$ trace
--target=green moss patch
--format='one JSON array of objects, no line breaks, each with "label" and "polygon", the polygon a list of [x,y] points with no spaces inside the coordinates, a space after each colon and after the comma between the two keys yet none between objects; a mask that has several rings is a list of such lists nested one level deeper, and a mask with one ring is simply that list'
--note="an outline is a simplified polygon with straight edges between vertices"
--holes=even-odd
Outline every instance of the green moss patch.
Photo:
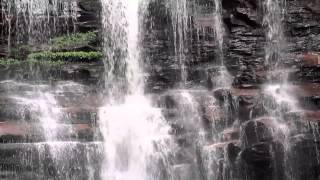
[{"label": "green moss patch", "polygon": [[11,58],[0,58],[0,65],[4,66],[13,65],[20,64],[21,62],[21,61]]},{"label": "green moss patch", "polygon": [[94,32],[89,32],[85,33],[77,33],[66,36],[58,37],[54,38],[50,40],[49,45],[53,50],[62,49],[69,49],[86,46],[90,46],[90,44],[95,42],[96,40],[97,42],[97,34]]},{"label": "green moss patch", "polygon": [[24,61],[26,62],[30,65],[36,65],[51,66],[61,66],[66,64],[66,62],[62,61],[40,61],[34,60],[30,59],[32,60]]},{"label": "green moss patch", "polygon": [[88,62],[100,60],[102,59],[103,55],[101,52],[86,52],[82,51],[62,52],[51,52],[47,51],[45,52],[41,52],[29,54],[27,59],[30,61],[30,60],[37,61],[54,61],[73,62]]},{"label": "green moss patch", "polygon": [[0,66],[12,66],[31,65],[35,65],[52,66],[60,66],[66,64],[66,62],[62,61],[39,61],[31,59],[27,61],[23,61],[15,59],[9,58],[0,58]]}]

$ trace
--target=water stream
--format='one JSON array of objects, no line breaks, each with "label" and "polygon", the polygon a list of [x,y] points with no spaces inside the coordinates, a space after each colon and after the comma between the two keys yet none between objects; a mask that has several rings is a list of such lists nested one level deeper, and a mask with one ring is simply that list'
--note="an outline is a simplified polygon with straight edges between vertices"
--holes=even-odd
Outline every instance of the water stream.
[{"label": "water stream", "polygon": [[[105,77],[107,90],[106,105],[100,109],[100,127],[103,135],[105,151],[104,156],[104,162],[102,172],[102,179],[124,180],[129,178],[140,180],[155,179],[163,179],[166,173],[170,175],[170,169],[167,163],[171,145],[169,131],[170,129],[162,115],[160,109],[151,106],[151,102],[148,97],[144,94],[144,75],[143,64],[141,64],[143,58],[140,53],[139,35],[140,15],[144,13],[145,8],[140,5],[147,5],[139,0],[125,1],[127,0],[102,0],[103,8],[103,24],[106,32],[112,32],[105,35],[107,40],[105,48],[106,56],[104,64],[107,72]],[[162,163],[163,169],[158,167]]]},{"label": "water stream", "polygon": [[180,70],[181,74],[181,81],[182,85],[186,85],[187,81],[188,73],[187,69],[188,63],[188,53],[187,38],[190,32],[187,30],[189,30],[188,26],[189,20],[189,11],[188,2],[185,0],[171,0],[167,1],[168,7],[171,15],[173,38],[174,49],[175,55],[175,59]]}]

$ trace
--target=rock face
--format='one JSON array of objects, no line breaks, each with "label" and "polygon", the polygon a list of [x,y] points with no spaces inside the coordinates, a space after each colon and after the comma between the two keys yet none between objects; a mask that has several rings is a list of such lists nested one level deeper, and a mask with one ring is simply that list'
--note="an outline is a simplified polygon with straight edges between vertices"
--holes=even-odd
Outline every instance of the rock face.
[{"label": "rock face", "polygon": [[[210,145],[199,143],[195,148],[190,142],[197,138],[197,130],[185,130],[184,124],[178,120],[179,116],[175,114],[174,127],[179,127],[175,133],[179,142],[189,142],[183,144],[185,149],[196,149],[192,155],[197,158],[196,162],[189,161],[188,163],[198,165],[201,179],[222,179],[226,180],[239,179],[273,179],[277,180],[290,179],[299,180],[308,179],[317,180],[320,176],[318,169],[319,163],[309,156],[317,157],[319,142],[318,126],[320,120],[318,115],[319,107],[319,78],[320,26],[318,22],[320,17],[320,2],[316,0],[286,0],[285,16],[282,20],[286,42],[284,49],[284,58],[281,62],[281,67],[290,69],[287,88],[271,87],[266,91],[265,84],[271,79],[266,75],[271,74],[272,81],[276,83],[285,72],[270,70],[265,61],[266,24],[263,23],[263,1],[253,0],[222,0],[222,8],[223,24],[226,30],[224,45],[224,60],[227,68],[232,77],[231,89],[217,89],[214,83],[222,72],[217,66],[219,63],[218,44],[214,41],[213,2],[204,0],[190,3],[193,9],[198,9],[196,14],[190,13],[190,26],[187,31],[189,38],[185,44],[186,48],[188,79],[187,87],[200,87],[204,90],[201,94],[190,90],[189,92],[200,108],[199,115],[201,119],[200,131]],[[155,21],[153,26],[146,24],[148,30],[145,39],[145,51],[152,66],[148,66],[150,74],[148,81],[148,90],[157,93],[179,88],[180,74],[179,62],[174,56],[174,45],[172,35],[172,21],[164,3],[158,1],[151,4],[150,15]],[[182,99],[170,98],[170,104],[180,104]],[[179,106],[170,107],[164,106],[170,109],[179,109],[174,112],[182,111]],[[289,104],[296,104],[298,111]],[[292,102],[286,101],[296,99]]]}]

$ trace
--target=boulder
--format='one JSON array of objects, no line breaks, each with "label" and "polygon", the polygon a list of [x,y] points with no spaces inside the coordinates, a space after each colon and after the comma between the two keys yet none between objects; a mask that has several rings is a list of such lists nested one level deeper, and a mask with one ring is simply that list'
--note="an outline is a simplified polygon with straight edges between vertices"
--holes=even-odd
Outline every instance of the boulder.
[{"label": "boulder", "polygon": [[273,179],[280,180],[285,179],[284,168],[284,153],[283,144],[276,142],[261,142],[245,149],[241,151],[240,156],[241,160],[240,161],[240,165],[241,169],[240,173],[242,177],[251,180],[266,180]]},{"label": "boulder", "polygon": [[[242,135],[240,135],[243,148],[244,147],[250,147],[261,142],[270,141],[274,140],[273,139],[273,128],[274,128],[272,124],[267,122],[267,120],[266,119],[264,123],[263,120],[251,120],[249,121],[244,123],[242,126],[240,133]],[[268,120],[269,122],[273,120]]]}]

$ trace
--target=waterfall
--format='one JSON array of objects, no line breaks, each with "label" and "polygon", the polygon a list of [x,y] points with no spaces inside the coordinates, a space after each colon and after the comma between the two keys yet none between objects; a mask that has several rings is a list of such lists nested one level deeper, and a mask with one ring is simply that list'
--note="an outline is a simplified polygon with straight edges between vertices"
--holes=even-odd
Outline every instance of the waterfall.
[{"label": "waterfall", "polygon": [[[263,88],[263,92],[267,97],[271,97],[271,103],[266,101],[265,105],[269,116],[273,117],[274,130],[273,135],[275,140],[282,143],[284,154],[284,173],[286,179],[294,179],[292,169],[292,165],[290,157],[291,151],[290,136],[291,130],[284,118],[285,114],[291,111],[295,111],[299,109],[298,102],[294,96],[288,80],[288,78],[290,71],[284,67],[284,63],[286,50],[286,42],[283,27],[283,23],[285,12],[285,8],[286,0],[266,0],[264,3],[264,24],[266,28],[265,62],[266,67],[269,69],[268,75],[269,81]],[[274,159],[273,160],[275,164],[280,160]],[[276,152],[269,152],[272,154]],[[275,175],[277,170],[274,171]]]},{"label": "waterfall", "polygon": [[[23,70],[32,72],[32,77],[14,79],[0,82],[1,89],[12,102],[12,106],[8,113],[9,121],[3,123],[4,125],[22,127],[27,130],[21,132],[24,137],[22,141],[15,141],[9,142],[5,145],[23,149],[19,153],[24,155],[18,158],[22,166],[31,167],[33,172],[28,175],[21,175],[27,179],[75,179],[82,178],[93,179],[95,171],[92,165],[99,161],[94,162],[95,155],[99,153],[100,146],[99,143],[81,142],[79,133],[83,127],[85,130],[90,125],[78,124],[74,124],[69,116],[70,112],[67,112],[65,107],[71,98],[64,94],[67,90],[72,96],[77,93],[83,93],[83,86],[79,84],[67,81],[49,82],[42,77],[42,71],[36,71],[33,64],[26,63]],[[76,28],[76,23],[78,16],[78,2],[75,0],[3,0],[1,2],[1,14],[4,19],[4,27],[8,27],[7,33],[8,39],[8,56],[14,56],[18,55],[10,52],[14,48],[18,49],[21,44],[29,48],[35,46],[38,48],[44,43],[48,43],[50,38],[60,35],[65,32],[73,32]],[[19,167],[9,170],[15,172],[15,179],[19,179],[21,171]],[[11,177],[1,174],[2,177],[6,179]]]},{"label": "waterfall", "polygon": [[104,62],[106,71],[105,82],[106,94],[107,94],[105,106],[100,109],[100,127],[104,140],[104,161],[101,175],[103,180],[111,179],[116,180],[135,179],[142,180],[153,179],[151,180],[163,179],[166,174],[170,174],[170,169],[167,158],[171,146],[171,139],[169,133],[170,129],[161,113],[160,109],[151,106],[151,102],[148,97],[144,94],[144,73],[142,60],[143,58],[140,52],[139,36],[140,32],[140,18],[146,9],[147,3],[137,0],[101,0],[102,6],[102,21],[104,32],[104,51],[106,55]]},{"label": "waterfall", "polygon": [[[187,82],[188,73],[193,69],[187,72],[188,63],[191,63],[189,56],[192,57],[191,53],[187,50],[191,47],[188,43],[193,41],[192,29],[189,29],[190,23],[192,23],[192,19],[199,18],[196,6],[198,6],[199,1],[192,1],[193,5],[188,2],[190,1],[180,0],[168,0],[167,5],[171,17],[174,41],[174,47],[175,57],[178,61],[179,69],[181,69],[181,80],[179,88],[182,88],[174,92],[179,94],[174,96],[177,100],[179,114],[177,124],[181,124],[182,128],[191,134],[195,133],[195,135],[190,135],[197,143],[190,147],[182,147],[185,149],[195,149],[196,153],[192,155],[197,157],[196,162],[191,162],[196,164],[200,171],[195,173],[197,175],[191,178],[196,179],[221,179],[220,174],[226,175],[227,173],[220,172],[221,168],[220,160],[221,156],[219,144],[219,131],[209,130],[208,126],[215,128],[213,123],[210,125],[203,123],[203,106],[204,102],[215,101],[211,110],[216,109],[221,109],[215,99],[210,98],[209,91],[196,89],[198,87],[191,87],[197,90],[189,89]],[[209,27],[212,28],[213,32],[212,36],[214,37],[213,42],[216,48],[213,51],[217,52],[214,59],[218,73],[219,74],[210,77],[214,85],[214,89],[227,89],[231,87],[232,79],[225,66],[224,59],[224,45],[225,31],[222,16],[222,5],[220,0],[214,0],[214,8],[207,16],[212,17],[210,22],[214,25]],[[191,5],[195,6],[194,18],[192,14],[189,11]],[[228,112],[227,101],[223,106],[225,112]],[[197,35],[199,41],[199,29],[196,29]],[[186,170],[188,173],[192,173],[192,170]],[[217,120],[222,117],[218,116]]]},{"label": "waterfall", "polygon": [[301,1],[271,0],[162,0],[0,0],[0,64],[0,179],[7,180],[168,180],[315,180],[320,178],[320,97],[320,54],[312,51],[318,51],[319,27],[317,23],[320,5],[314,0]]},{"label": "waterfall", "polygon": [[[65,30],[71,29],[75,29],[75,25],[78,15],[78,8],[76,0],[2,0],[1,3],[2,10],[1,8],[2,16],[6,17],[5,18],[8,26],[8,41],[9,47],[13,40],[16,43],[20,43],[26,41],[30,44],[32,44],[45,41],[54,35],[60,33]],[[15,31],[16,37],[11,37],[13,29]],[[70,24],[70,18],[71,20],[71,27]]]},{"label": "waterfall", "polygon": [[[283,121],[282,117],[286,107],[291,110],[298,109],[297,102],[290,92],[290,88],[288,83],[288,75],[289,71],[283,67],[283,63],[285,51],[285,39],[282,22],[284,17],[285,9],[285,0],[268,0],[264,2],[264,23],[267,28],[266,33],[265,59],[266,66],[269,68],[269,80],[268,84],[264,88],[264,94],[271,96],[274,100],[277,108],[269,108],[269,116],[279,117],[279,121]],[[271,105],[267,103],[267,109]],[[272,76],[279,76],[276,78]]]}]

